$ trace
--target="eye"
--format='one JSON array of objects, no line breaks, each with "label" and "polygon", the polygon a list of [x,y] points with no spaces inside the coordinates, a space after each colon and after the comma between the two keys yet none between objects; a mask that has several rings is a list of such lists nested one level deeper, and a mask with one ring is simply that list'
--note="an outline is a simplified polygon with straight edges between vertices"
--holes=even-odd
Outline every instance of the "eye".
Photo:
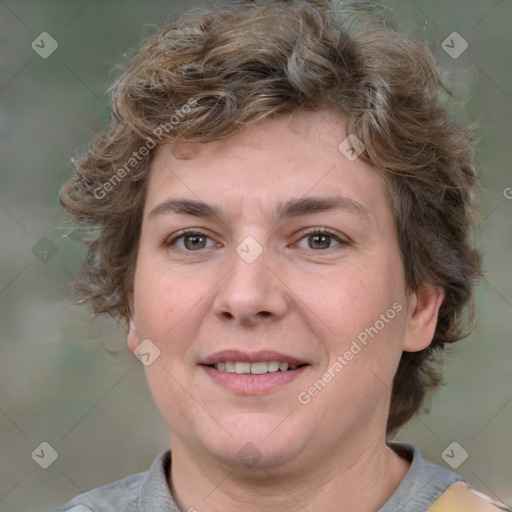
[{"label": "eye", "polygon": [[[322,250],[330,249],[340,245],[348,245],[348,241],[344,240],[329,230],[322,228],[320,229],[315,229],[305,234],[297,245],[300,247],[307,249]],[[302,245],[302,241],[306,242],[307,246]],[[335,241],[335,245],[331,244]]]},{"label": "eye", "polygon": [[[173,246],[185,251],[194,251],[211,247],[216,244],[203,232],[188,230],[182,232],[173,238],[169,238],[166,242],[166,246]],[[207,245],[209,241],[210,245]]]}]

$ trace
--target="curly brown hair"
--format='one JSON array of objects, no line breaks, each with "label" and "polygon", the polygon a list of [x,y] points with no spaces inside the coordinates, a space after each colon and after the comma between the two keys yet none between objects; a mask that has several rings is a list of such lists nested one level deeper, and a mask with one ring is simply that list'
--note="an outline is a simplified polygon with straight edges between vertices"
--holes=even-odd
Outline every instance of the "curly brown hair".
[{"label": "curly brown hair", "polygon": [[239,129],[275,114],[288,113],[300,108],[313,110],[328,109],[342,113],[348,121],[348,132],[357,136],[366,145],[361,157],[382,172],[385,177],[393,210],[408,292],[426,283],[439,287],[445,292],[433,340],[428,348],[412,354],[404,351],[395,377],[388,420],[388,433],[395,431],[415,414],[440,382],[439,361],[445,345],[465,337],[471,330],[475,282],[481,275],[481,258],[471,241],[471,234],[481,210],[475,162],[473,129],[453,122],[439,97],[444,88],[434,58],[424,43],[399,32],[382,16],[357,9],[335,8],[322,1],[272,0],[264,2],[239,1],[191,11],[149,38],[110,89],[112,114],[106,130],[94,137],[86,153],[75,161],[75,174],[63,187],[59,198],[69,215],[93,229],[86,241],[87,254],[80,280],[75,284],[97,314],[106,313],[119,318],[129,319],[128,295],[132,287],[145,194],[148,167],[155,145],[172,142],[207,142],[227,138]]}]

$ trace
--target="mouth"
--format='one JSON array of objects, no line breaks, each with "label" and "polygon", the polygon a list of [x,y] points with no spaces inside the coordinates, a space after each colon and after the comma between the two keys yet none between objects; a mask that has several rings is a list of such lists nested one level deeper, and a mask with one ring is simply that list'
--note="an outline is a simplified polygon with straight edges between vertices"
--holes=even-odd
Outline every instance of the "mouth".
[{"label": "mouth", "polygon": [[213,381],[221,386],[238,394],[251,394],[256,395],[268,392],[291,382],[301,375],[311,365],[305,361],[295,357],[273,351],[260,351],[252,353],[248,353],[235,350],[226,350],[214,354],[199,363],[206,373]]},{"label": "mouth", "polygon": [[222,372],[233,373],[240,375],[261,375],[269,373],[284,372],[292,371],[307,365],[306,363],[298,365],[291,365],[285,361],[259,361],[255,362],[231,361],[223,361],[206,366],[210,367]]}]

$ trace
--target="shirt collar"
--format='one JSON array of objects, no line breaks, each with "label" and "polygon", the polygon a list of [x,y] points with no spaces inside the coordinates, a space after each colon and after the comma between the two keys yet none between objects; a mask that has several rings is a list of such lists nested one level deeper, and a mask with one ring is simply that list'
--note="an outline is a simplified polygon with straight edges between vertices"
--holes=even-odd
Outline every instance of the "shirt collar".
[{"label": "shirt collar", "polygon": [[171,454],[170,450],[166,450],[159,455],[153,463],[146,477],[143,481],[139,490],[138,503],[138,511],[141,512],[181,512],[171,495],[168,484],[167,476],[169,475],[171,460]]},{"label": "shirt collar", "polygon": [[[414,503],[419,500],[437,498],[452,482],[465,480],[446,469],[426,462],[417,447],[411,444],[403,443],[389,443],[387,445],[404,458],[409,459],[411,465],[406,475],[395,492],[378,512],[391,512],[397,510],[405,503],[409,503],[411,512],[421,509],[422,503]],[[171,459],[171,450],[166,450],[156,458],[142,483],[139,489],[138,504],[138,512],[181,512],[171,494],[168,484],[168,477],[170,473]]]}]

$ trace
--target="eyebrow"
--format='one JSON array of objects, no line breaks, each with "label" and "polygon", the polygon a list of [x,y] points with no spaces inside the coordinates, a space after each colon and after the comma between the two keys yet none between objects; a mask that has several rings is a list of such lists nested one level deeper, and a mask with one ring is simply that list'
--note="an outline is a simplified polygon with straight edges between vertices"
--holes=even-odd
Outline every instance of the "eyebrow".
[{"label": "eyebrow", "polygon": [[[346,197],[340,196],[331,196],[329,197],[313,197],[293,198],[283,202],[279,202],[274,210],[274,216],[277,220],[281,220],[285,218],[294,218],[317,213],[339,210],[369,218],[370,216],[368,210],[358,202]],[[217,206],[209,204],[199,200],[183,199],[178,198],[176,199],[168,199],[158,204],[149,214],[150,219],[158,215],[165,214],[174,214],[191,216],[203,218],[215,218],[224,219],[222,209]]]}]

